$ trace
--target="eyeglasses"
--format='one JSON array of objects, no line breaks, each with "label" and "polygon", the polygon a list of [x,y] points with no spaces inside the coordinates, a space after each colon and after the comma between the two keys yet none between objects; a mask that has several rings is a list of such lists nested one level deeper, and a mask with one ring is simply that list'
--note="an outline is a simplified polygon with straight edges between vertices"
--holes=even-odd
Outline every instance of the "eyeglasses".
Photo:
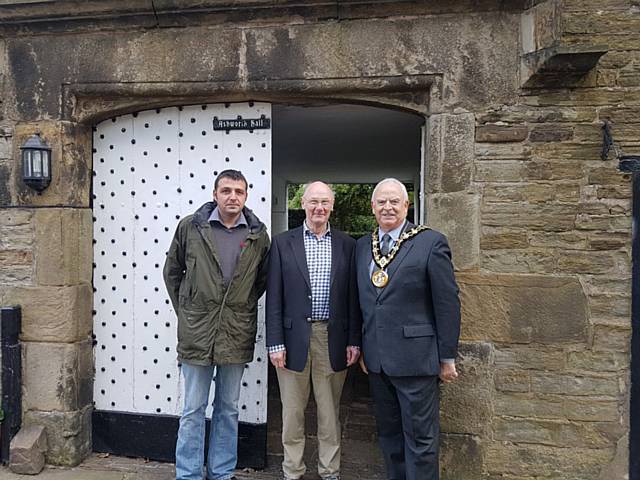
[{"label": "eyeglasses", "polygon": [[325,208],[327,208],[331,206],[331,201],[329,200],[317,200],[314,199],[304,202],[311,207],[314,208],[321,206]]}]

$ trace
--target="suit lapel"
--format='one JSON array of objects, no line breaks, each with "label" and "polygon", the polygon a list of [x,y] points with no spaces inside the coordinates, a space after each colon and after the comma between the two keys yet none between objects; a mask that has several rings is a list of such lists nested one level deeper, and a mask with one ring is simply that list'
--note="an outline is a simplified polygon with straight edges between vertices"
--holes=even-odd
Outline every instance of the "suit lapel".
[{"label": "suit lapel", "polygon": [[306,282],[309,289],[311,289],[311,285],[310,280],[304,245],[304,239],[303,237],[304,233],[302,227],[292,230],[289,238],[296,262],[301,273]]},{"label": "suit lapel", "polygon": [[363,285],[366,285],[368,290],[374,295],[377,295],[377,290],[371,281],[370,268],[372,260],[373,260],[371,250],[371,237],[370,233],[367,237],[367,241],[362,249],[360,253],[360,258],[358,258],[358,264],[363,266],[359,269],[363,277],[362,279]]},{"label": "suit lapel", "polygon": [[331,244],[332,252],[331,265],[330,282],[330,286],[332,286],[336,275],[337,266],[342,264],[343,251],[341,247],[342,245],[337,235],[332,231],[331,238]]},{"label": "suit lapel", "polygon": [[[386,287],[379,289],[378,295],[381,295],[386,290],[388,290],[390,285],[394,280],[395,275],[400,266],[407,255],[413,247],[413,242],[409,240],[403,243],[396,255],[394,259],[388,266],[386,270],[389,277],[389,281]],[[403,232],[409,230],[415,226],[413,223],[408,222]]]}]

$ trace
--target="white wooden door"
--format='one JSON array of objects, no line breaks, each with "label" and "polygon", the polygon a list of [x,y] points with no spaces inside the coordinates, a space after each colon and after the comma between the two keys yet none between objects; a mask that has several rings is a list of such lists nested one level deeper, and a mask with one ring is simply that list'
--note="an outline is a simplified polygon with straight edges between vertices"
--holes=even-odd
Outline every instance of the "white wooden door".
[{"label": "white wooden door", "polygon": [[[112,118],[97,125],[94,132],[93,208],[94,212],[94,301],[95,369],[94,399],[96,411],[179,416],[182,406],[182,385],[176,358],[176,318],[163,283],[162,272],[166,254],[178,221],[212,198],[213,183],[218,172],[228,168],[241,170],[249,182],[248,205],[269,228],[271,207],[271,129],[267,127],[271,117],[271,105],[264,103],[231,103],[162,108]],[[259,324],[254,362],[245,370],[240,397],[240,422],[252,424],[266,424],[267,360],[264,339],[264,309],[262,300],[259,306]]]}]

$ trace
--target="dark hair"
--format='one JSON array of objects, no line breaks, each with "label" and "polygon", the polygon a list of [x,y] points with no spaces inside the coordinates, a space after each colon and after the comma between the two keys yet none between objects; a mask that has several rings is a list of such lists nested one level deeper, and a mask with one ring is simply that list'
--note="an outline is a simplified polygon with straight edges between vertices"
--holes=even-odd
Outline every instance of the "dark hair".
[{"label": "dark hair", "polygon": [[245,185],[245,189],[249,188],[248,187],[248,183],[244,175],[238,170],[228,169],[219,173],[215,180],[214,185],[214,190],[217,190],[218,185],[220,180],[224,178],[228,178],[235,181],[243,181]]}]

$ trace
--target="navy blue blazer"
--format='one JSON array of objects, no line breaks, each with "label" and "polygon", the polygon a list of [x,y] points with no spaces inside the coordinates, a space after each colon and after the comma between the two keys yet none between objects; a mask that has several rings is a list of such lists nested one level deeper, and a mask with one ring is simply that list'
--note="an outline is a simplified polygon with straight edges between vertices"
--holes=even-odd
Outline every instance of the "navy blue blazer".
[{"label": "navy blue blazer", "polygon": [[[426,230],[403,243],[394,259],[387,268],[390,279],[385,287],[377,288],[371,283],[370,266],[372,260],[371,245],[371,234],[360,238],[357,243],[357,279],[361,309],[363,316],[363,353],[367,368],[378,374],[382,369],[389,376],[421,376],[438,375],[440,370],[440,359],[456,358],[460,327],[460,304],[449,247],[445,236],[435,230]],[[414,226],[410,223],[407,229]]]},{"label": "navy blue blazer", "polygon": [[[311,324],[308,320],[311,316],[311,288],[304,246],[303,228],[299,227],[273,237],[270,253],[266,300],[266,346],[285,344],[286,350],[286,368],[296,371],[302,371],[306,363],[310,340]],[[348,345],[361,346],[361,330],[362,320],[359,307],[356,282],[355,241],[344,233],[332,228],[331,233],[332,252],[330,290],[330,317],[327,324],[329,357],[334,372],[346,369],[346,349]]]}]

